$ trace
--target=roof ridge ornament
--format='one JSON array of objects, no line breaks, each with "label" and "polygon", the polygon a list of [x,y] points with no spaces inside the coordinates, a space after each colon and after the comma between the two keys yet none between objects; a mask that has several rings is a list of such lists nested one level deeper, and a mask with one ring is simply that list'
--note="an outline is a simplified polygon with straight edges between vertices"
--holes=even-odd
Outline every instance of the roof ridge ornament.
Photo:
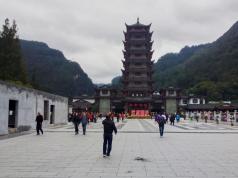
[{"label": "roof ridge ornament", "polygon": [[139,17],[137,17],[137,24],[139,24]]}]

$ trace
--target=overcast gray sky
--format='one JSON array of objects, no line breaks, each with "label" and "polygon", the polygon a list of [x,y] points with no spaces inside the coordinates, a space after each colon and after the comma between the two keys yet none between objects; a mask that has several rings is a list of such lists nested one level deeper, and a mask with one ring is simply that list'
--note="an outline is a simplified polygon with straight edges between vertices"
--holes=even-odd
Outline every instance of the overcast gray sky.
[{"label": "overcast gray sky", "polygon": [[109,83],[114,76],[120,75],[122,66],[121,59],[123,59],[122,51],[123,47],[122,41],[124,37],[125,23],[132,24],[136,22],[136,18],[139,17],[141,23],[147,24],[152,23],[151,30],[154,31],[153,36],[154,43],[153,47],[154,51],[153,59],[157,60],[162,55],[168,52],[176,52],[186,45],[193,45],[210,42],[215,40],[231,27],[230,26],[238,20],[238,0],[0,0],[0,23],[3,24],[6,17],[16,20],[19,30],[19,35],[21,39],[40,41],[47,43],[50,47],[61,50],[68,59],[78,62],[84,70],[95,83]]}]

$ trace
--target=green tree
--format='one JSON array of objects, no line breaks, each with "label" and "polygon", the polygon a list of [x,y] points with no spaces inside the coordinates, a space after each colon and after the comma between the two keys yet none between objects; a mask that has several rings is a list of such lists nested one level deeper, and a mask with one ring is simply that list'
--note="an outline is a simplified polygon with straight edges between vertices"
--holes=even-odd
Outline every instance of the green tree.
[{"label": "green tree", "polygon": [[6,19],[4,24],[0,33],[0,79],[8,81],[20,82],[24,84],[26,84],[27,83],[25,66],[23,62],[21,51],[20,43],[19,39],[17,35],[17,26],[15,21],[14,20],[11,26],[8,19]]}]

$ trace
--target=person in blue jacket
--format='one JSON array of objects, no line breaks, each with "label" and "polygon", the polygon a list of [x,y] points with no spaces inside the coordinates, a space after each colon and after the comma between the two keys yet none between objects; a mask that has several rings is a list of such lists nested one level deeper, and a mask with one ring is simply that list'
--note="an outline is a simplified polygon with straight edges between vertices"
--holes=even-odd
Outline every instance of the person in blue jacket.
[{"label": "person in blue jacket", "polygon": [[81,120],[83,131],[83,135],[87,134],[86,133],[86,128],[88,123],[88,119],[86,113],[84,112],[83,111]]}]

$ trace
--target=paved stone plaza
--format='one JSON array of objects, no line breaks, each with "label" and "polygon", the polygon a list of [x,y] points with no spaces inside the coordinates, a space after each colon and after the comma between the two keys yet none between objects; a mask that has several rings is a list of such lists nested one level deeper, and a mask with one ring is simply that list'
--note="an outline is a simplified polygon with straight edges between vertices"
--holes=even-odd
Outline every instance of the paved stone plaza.
[{"label": "paved stone plaza", "polygon": [[228,177],[233,178],[238,177],[238,144],[237,140],[238,132],[238,128],[220,125],[189,122],[183,122],[174,127],[166,125],[167,132],[163,138],[159,137],[158,130],[154,122],[150,120],[130,120],[125,123],[116,124],[119,128],[119,133],[114,138],[111,158],[102,158],[102,128],[101,123],[94,124],[90,124],[87,135],[74,135],[72,125],[61,127],[46,129],[44,136],[37,136],[33,134],[26,135],[13,138],[0,140],[0,178],[29,178],[27,177],[37,178],[41,177],[46,178],[73,178],[96,177],[107,178],[120,177],[124,178],[131,177],[145,177],[149,178],[156,177],[181,177],[186,178],[191,177],[204,178],[202,177],[215,178]]}]

